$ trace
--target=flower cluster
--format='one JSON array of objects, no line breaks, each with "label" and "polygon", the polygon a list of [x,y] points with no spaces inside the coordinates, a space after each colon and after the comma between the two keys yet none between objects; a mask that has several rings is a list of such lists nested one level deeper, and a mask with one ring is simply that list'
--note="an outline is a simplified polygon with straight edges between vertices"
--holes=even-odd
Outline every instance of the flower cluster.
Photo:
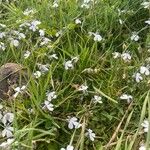
[{"label": "flower cluster", "polygon": [[0,105],[0,111],[1,109],[0,114],[0,119],[2,124],[3,130],[1,132],[1,136],[6,138],[6,141],[5,141],[0,144],[0,148],[4,149],[5,148],[9,148],[14,141],[14,134],[13,136],[14,129],[12,125],[14,120],[14,114],[10,112],[6,112],[4,109],[3,105]]},{"label": "flower cluster", "polygon": [[115,59],[120,57],[120,59],[121,57],[123,61],[126,62],[130,62],[132,57],[131,58],[130,52],[123,52],[122,54],[118,52],[113,52],[115,53],[111,53],[113,54],[113,58]]},{"label": "flower cluster", "polygon": [[57,98],[56,92],[54,90],[53,92],[49,92],[45,95],[47,95],[47,98],[44,102],[44,104],[42,108],[43,110],[47,110],[51,112],[52,111],[54,110],[54,105],[50,102],[52,102],[52,100]]}]

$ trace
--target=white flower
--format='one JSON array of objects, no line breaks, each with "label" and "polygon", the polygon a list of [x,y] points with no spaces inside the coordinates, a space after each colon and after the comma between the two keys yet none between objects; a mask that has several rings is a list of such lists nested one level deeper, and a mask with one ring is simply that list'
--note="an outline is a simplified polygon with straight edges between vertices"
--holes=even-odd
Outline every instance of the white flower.
[{"label": "white flower", "polygon": [[68,123],[68,128],[71,129],[75,128],[76,129],[81,127],[82,125],[79,123],[77,118],[76,117],[72,117],[72,118],[67,119]]},{"label": "white flower", "polygon": [[81,84],[83,85],[79,86],[78,91],[81,91],[86,92],[88,88],[88,86]]},{"label": "white flower", "polygon": [[54,91],[52,92],[47,93],[47,100],[51,102],[52,100],[57,98],[56,92]]},{"label": "white flower", "polygon": [[127,101],[129,104],[133,98],[131,95],[123,94],[120,96],[120,99],[124,100],[128,100]]},{"label": "white flower", "polygon": [[102,40],[102,36],[96,33],[94,33],[94,41],[96,41],[100,42]]},{"label": "white flower", "polygon": [[34,78],[38,78],[43,74],[39,71],[37,71],[34,73],[32,74],[36,77]]},{"label": "white flower", "polygon": [[54,1],[52,7],[54,8],[58,8],[59,6],[57,2],[57,1],[58,0]]},{"label": "white flower", "polygon": [[20,46],[19,45],[19,41],[15,39],[11,39],[11,45],[15,46],[16,47]]},{"label": "white flower", "polygon": [[31,15],[35,13],[35,10],[27,8],[23,13],[26,17],[27,16]]},{"label": "white flower", "polygon": [[73,57],[71,60],[72,62],[77,63],[79,59],[79,57]]},{"label": "white flower", "polygon": [[75,22],[75,24],[81,24],[82,23],[80,19],[76,19]]},{"label": "white flower", "polygon": [[43,38],[42,39],[42,43],[41,41],[40,46],[46,45],[51,42],[51,40],[45,37]]},{"label": "white flower", "polygon": [[85,3],[84,2],[81,6],[81,8],[84,8],[89,9],[90,7],[90,5]]},{"label": "white flower", "polygon": [[66,61],[64,64],[65,68],[65,70],[72,69],[74,68],[73,64],[71,60],[68,60],[70,61]]},{"label": "white flower", "polygon": [[4,32],[0,32],[0,39],[4,38],[6,35],[6,33]]},{"label": "white flower", "polygon": [[131,38],[132,41],[138,41],[140,37],[138,35],[136,32],[133,32]]},{"label": "white flower", "polygon": [[125,52],[121,54],[121,58],[125,61],[126,61],[126,62],[131,60],[131,55],[127,52]]},{"label": "white flower", "polygon": [[140,72],[141,74],[145,74],[146,76],[150,75],[150,72],[148,68],[144,66],[141,66],[140,68]]},{"label": "white flower", "polygon": [[21,33],[18,33],[18,38],[21,39],[25,39],[26,35],[25,37],[25,34]]},{"label": "white flower", "polygon": [[150,2],[144,2],[140,4],[145,8],[149,8],[150,6]]},{"label": "white flower", "polygon": [[30,51],[26,51],[24,54],[24,58],[26,59],[30,56],[31,52]]},{"label": "white flower", "polygon": [[118,58],[122,55],[118,52],[113,52],[115,53],[112,53],[114,59]]},{"label": "white flower", "polygon": [[45,35],[45,31],[41,29],[39,31],[41,37],[43,37]]},{"label": "white flower", "polygon": [[94,103],[104,103],[102,101],[102,97],[98,96],[99,95],[94,95],[94,97],[92,99]]},{"label": "white flower", "polygon": [[64,148],[59,149],[61,150],[74,150],[74,147],[72,145],[68,145],[66,149]]},{"label": "white flower", "polygon": [[2,122],[5,126],[7,123],[12,123],[14,119],[14,114],[12,113],[7,113],[3,116],[2,121]]},{"label": "white flower", "polygon": [[90,129],[87,130],[89,131],[85,134],[91,139],[89,140],[94,141],[96,136],[94,132]]},{"label": "white flower", "polygon": [[58,58],[57,54],[53,54],[48,56],[49,59],[53,59],[53,58],[57,60]]},{"label": "white flower", "polygon": [[2,132],[2,137],[7,137],[8,138],[13,137],[13,131],[14,131],[13,127],[7,126],[6,126]]},{"label": "white flower", "polygon": [[38,64],[39,70],[43,73],[50,71],[49,70],[49,65],[48,64],[44,65],[42,64]]},{"label": "white flower", "polygon": [[68,145],[66,149],[67,150],[73,150],[74,148],[72,145]]},{"label": "white flower", "polygon": [[149,20],[146,20],[145,23],[149,25],[150,25],[150,17]]},{"label": "white flower", "polygon": [[6,47],[5,47],[4,43],[0,42],[0,50],[5,51]]},{"label": "white flower", "polygon": [[38,25],[42,24],[41,23],[40,21],[36,20],[35,20],[31,22],[29,29],[33,31],[34,32],[38,29]]},{"label": "white flower", "polygon": [[49,101],[44,101],[44,104],[43,109],[45,110],[46,109],[50,111],[53,111],[54,109],[54,105]]},{"label": "white flower", "polygon": [[13,90],[16,92],[13,96],[15,99],[17,97],[19,93],[21,93],[25,90],[26,86],[24,85],[25,86],[20,87],[22,88],[18,87]]},{"label": "white flower", "polygon": [[30,23],[26,22],[23,23],[19,25],[20,28],[25,27],[30,27],[32,25]]},{"label": "white flower", "polygon": [[149,121],[148,120],[144,120],[142,124],[140,125],[144,128],[144,132],[148,132],[149,128]]},{"label": "white flower", "polygon": [[7,150],[10,150],[10,146],[14,141],[14,139],[13,138],[9,139],[11,138],[7,139],[8,140],[0,144],[0,148]]},{"label": "white flower", "polygon": [[135,78],[135,79],[137,83],[138,83],[143,80],[143,78],[140,73],[137,73],[132,76]]},{"label": "white flower", "polygon": [[146,150],[146,148],[143,143],[139,148],[139,150]]}]

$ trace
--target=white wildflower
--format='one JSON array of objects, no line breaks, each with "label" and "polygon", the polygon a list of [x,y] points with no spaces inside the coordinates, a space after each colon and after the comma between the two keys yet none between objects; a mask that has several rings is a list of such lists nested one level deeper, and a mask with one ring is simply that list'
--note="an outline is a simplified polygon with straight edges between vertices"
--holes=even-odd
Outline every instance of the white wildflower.
[{"label": "white wildflower", "polygon": [[141,74],[145,74],[146,76],[150,75],[150,72],[148,68],[144,66],[141,66],[140,68],[140,72]]},{"label": "white wildflower", "polygon": [[4,38],[6,35],[6,33],[4,32],[0,32],[0,39]]},{"label": "white wildflower", "polygon": [[72,145],[68,145],[67,148],[62,148],[59,150],[74,150],[74,147]]},{"label": "white wildflower", "polygon": [[24,33],[18,33],[18,39],[25,39],[26,37]]},{"label": "white wildflower", "polygon": [[26,51],[24,54],[24,58],[27,59],[31,54],[31,52],[30,51]]},{"label": "white wildflower", "polygon": [[19,45],[19,41],[15,39],[11,39],[11,43],[9,43],[13,46],[18,47]]},{"label": "white wildflower", "polygon": [[141,5],[145,8],[150,8],[150,2],[145,2],[141,3]]},{"label": "white wildflower", "polygon": [[14,89],[15,93],[13,96],[15,99],[17,97],[19,93],[21,93],[25,90],[26,86],[25,85],[21,87],[18,87]]},{"label": "white wildflower", "polygon": [[3,42],[0,42],[0,50],[5,51],[6,48]]},{"label": "white wildflower", "polygon": [[94,33],[94,41],[96,41],[100,42],[102,40],[102,36],[97,33]]},{"label": "white wildflower", "polygon": [[121,54],[121,58],[126,62],[130,61],[131,59],[131,55],[127,52],[125,52]]},{"label": "white wildflower", "polygon": [[144,120],[142,124],[140,125],[144,128],[144,132],[148,132],[149,128],[149,121],[148,120]]},{"label": "white wildflower", "polygon": [[45,33],[45,31],[41,29],[39,31],[41,37],[44,37]]},{"label": "white wildflower", "polygon": [[133,32],[131,38],[132,41],[138,41],[140,37],[138,36],[137,32]]},{"label": "white wildflower", "polygon": [[84,8],[89,9],[90,7],[90,5],[85,3],[84,2],[81,6],[81,8]]},{"label": "white wildflower", "polygon": [[34,33],[37,29],[38,31],[38,25],[42,24],[41,23],[40,21],[36,20],[35,20],[31,22],[29,29],[33,31]]},{"label": "white wildflower", "polygon": [[6,126],[2,132],[2,137],[7,137],[8,138],[13,137],[13,134],[14,128],[10,126]]},{"label": "white wildflower", "polygon": [[30,27],[32,25],[30,23],[26,22],[23,23],[19,25],[20,28],[25,27]]},{"label": "white wildflower", "polygon": [[78,91],[81,91],[86,92],[88,88],[88,86],[81,84],[83,85],[79,86]]},{"label": "white wildflower", "polygon": [[73,64],[71,60],[68,60],[70,61],[66,61],[64,64],[65,68],[65,70],[72,69],[74,68]]},{"label": "white wildflower", "polygon": [[118,52],[113,52],[115,53],[112,53],[114,59],[118,58],[122,55]]},{"label": "white wildflower", "polygon": [[15,141],[14,140],[13,138],[8,138],[10,139],[6,139],[8,140],[0,144],[0,148],[7,150],[11,150],[10,149],[11,144]]},{"label": "white wildflower", "polygon": [[43,109],[45,110],[46,109],[50,111],[53,111],[54,109],[54,105],[49,101],[44,101],[44,104]]},{"label": "white wildflower", "polygon": [[47,93],[47,100],[51,102],[52,100],[57,98],[56,92],[54,91],[52,92]]},{"label": "white wildflower", "polygon": [[94,141],[96,136],[94,132],[90,129],[88,129],[88,132],[86,134],[92,142],[93,141]]},{"label": "white wildflower", "polygon": [[79,123],[77,118],[76,117],[72,117],[72,118],[67,119],[68,123],[68,128],[71,129],[75,128],[76,129],[81,127],[82,125]]},{"label": "white wildflower", "polygon": [[149,25],[150,25],[150,17],[149,20],[146,20],[145,23]]},{"label": "white wildflower", "polygon": [[104,103],[102,101],[102,97],[97,95],[94,95],[94,97],[92,99],[94,103],[101,103],[99,104]]},{"label": "white wildflower", "polygon": [[43,39],[42,37],[42,43],[41,41],[40,46],[46,45],[50,43],[52,41],[48,38],[44,37]]},{"label": "white wildflower", "polygon": [[32,74],[36,77],[34,78],[38,78],[43,74],[39,71],[37,71],[34,73]]},{"label": "white wildflower", "polygon": [[53,59],[53,58],[57,60],[58,58],[57,54],[53,54],[48,56],[49,59]]},{"label": "white wildflower", "polygon": [[75,63],[77,63],[79,59],[79,57],[72,57],[71,61]]},{"label": "white wildflower", "polygon": [[132,76],[134,77],[136,82],[138,83],[143,80],[143,78],[140,73],[137,73]]},{"label": "white wildflower", "polygon": [[59,6],[57,0],[55,0],[53,3],[52,7],[54,8],[58,8]]},{"label": "white wildflower", "polygon": [[50,71],[49,70],[49,65],[48,64],[44,65],[42,64],[38,64],[39,70],[43,73]]},{"label": "white wildflower", "polygon": [[82,23],[80,19],[76,19],[75,22],[75,24],[81,24]]},{"label": "white wildflower", "polygon": [[7,123],[12,123],[14,119],[14,114],[12,113],[7,113],[3,116],[2,120],[2,122],[6,127]]},{"label": "white wildflower", "polygon": [[125,100],[127,100],[127,103],[130,103],[133,98],[131,95],[126,94],[122,94],[120,97],[120,99]]},{"label": "white wildflower", "polygon": [[35,10],[27,8],[23,13],[26,17],[27,16],[31,15],[35,13]]}]

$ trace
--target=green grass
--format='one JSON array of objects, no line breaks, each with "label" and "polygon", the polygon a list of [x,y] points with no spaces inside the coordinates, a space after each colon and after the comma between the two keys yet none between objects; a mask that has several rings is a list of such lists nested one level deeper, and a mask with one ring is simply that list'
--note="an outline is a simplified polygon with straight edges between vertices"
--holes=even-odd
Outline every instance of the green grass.
[{"label": "green grass", "polygon": [[[8,27],[0,30],[9,33],[13,30],[19,30],[19,25],[27,21],[37,20],[41,21],[39,28],[36,32],[24,29],[20,31],[26,35],[26,38],[21,40],[18,47],[11,46],[8,35],[0,41],[6,44],[6,51],[0,51],[0,66],[8,62],[13,62],[21,64],[28,70],[28,77],[27,90],[30,96],[25,99],[21,94],[13,101],[1,101],[5,109],[14,113],[15,117],[13,124],[14,130],[14,138],[18,145],[12,147],[12,149],[25,150],[33,149],[40,150],[58,150],[70,144],[73,145],[75,150],[101,150],[105,149],[116,150],[138,150],[141,144],[145,144],[148,150],[149,144],[150,133],[143,133],[143,129],[141,125],[144,119],[150,120],[149,102],[150,98],[149,92],[150,90],[150,76],[144,76],[141,82],[137,83],[132,75],[137,72],[142,65],[149,65],[150,52],[148,52],[150,41],[150,37],[149,26],[144,22],[150,18],[149,9],[145,9],[141,6],[142,0],[105,0],[97,1],[97,3],[91,2],[89,9],[81,8],[83,1],[75,0],[60,0],[58,8],[52,8],[53,1],[49,0],[19,0],[11,3],[2,2],[0,5],[0,23],[4,24]],[[51,112],[42,110],[42,104],[46,99],[46,91],[56,91],[57,98],[52,101],[55,110]],[[67,120],[68,116],[76,116],[82,124],[82,128],[69,130]],[[36,80],[32,73],[38,70],[38,64],[49,64],[49,71]],[[132,57],[131,61],[126,63],[120,58],[114,59],[112,53],[117,52],[123,53],[129,51]],[[44,29],[47,37],[51,39],[49,46],[40,46],[39,29]],[[65,70],[64,63],[72,57],[79,57],[79,61],[75,63],[73,69]],[[133,100],[130,104],[119,98],[123,93],[129,94],[133,96]],[[103,40],[99,42],[93,41],[93,36],[89,36],[89,32],[97,32],[102,36]],[[92,142],[85,134],[90,127],[96,135],[96,139]],[[96,93],[102,97],[102,104],[93,104],[92,99]],[[85,83],[88,87],[88,94],[78,91],[77,87]],[[23,13],[26,8],[31,8],[37,10],[33,15],[25,16]],[[130,40],[133,31],[137,32],[140,38],[137,42]],[[59,60],[50,60],[47,56],[56,53]],[[28,49],[32,54],[25,60],[24,54]],[[62,33],[58,38],[54,35],[62,29]],[[74,24],[77,18],[81,20],[81,24]],[[118,9],[127,11],[128,12],[119,14]],[[88,68],[92,68],[94,71],[84,71]],[[123,19],[123,24],[119,24],[119,19]],[[6,140],[1,137],[0,141]],[[32,108],[32,113],[28,110]]]}]

